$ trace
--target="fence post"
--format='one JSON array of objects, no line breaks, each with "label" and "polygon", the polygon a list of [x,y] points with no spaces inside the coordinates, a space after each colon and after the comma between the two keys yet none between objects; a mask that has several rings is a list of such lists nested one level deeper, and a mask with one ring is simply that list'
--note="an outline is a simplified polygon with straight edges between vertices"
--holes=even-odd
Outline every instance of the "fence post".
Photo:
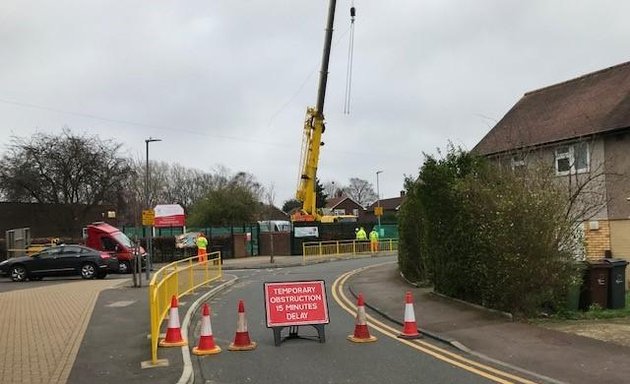
[{"label": "fence post", "polygon": [[151,360],[153,365],[157,365],[157,349],[159,333],[158,314],[157,301],[155,295],[155,285],[151,284],[149,286],[149,297],[150,315],[151,337]]}]

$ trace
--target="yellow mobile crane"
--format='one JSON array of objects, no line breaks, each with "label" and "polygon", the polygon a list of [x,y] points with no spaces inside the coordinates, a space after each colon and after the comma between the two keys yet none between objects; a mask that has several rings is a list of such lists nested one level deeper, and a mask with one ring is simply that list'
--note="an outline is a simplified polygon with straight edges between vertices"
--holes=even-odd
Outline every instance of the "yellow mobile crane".
[{"label": "yellow mobile crane", "polygon": [[301,210],[292,215],[292,221],[316,221],[329,222],[338,221],[332,216],[323,216],[318,210],[316,204],[316,178],[320,149],[323,144],[321,137],[325,129],[323,110],[326,90],[327,80],[336,4],[336,0],[330,0],[322,61],[319,80],[317,103],[315,107],[308,107],[304,123],[300,165],[300,173],[296,195],[297,200],[302,202]]}]

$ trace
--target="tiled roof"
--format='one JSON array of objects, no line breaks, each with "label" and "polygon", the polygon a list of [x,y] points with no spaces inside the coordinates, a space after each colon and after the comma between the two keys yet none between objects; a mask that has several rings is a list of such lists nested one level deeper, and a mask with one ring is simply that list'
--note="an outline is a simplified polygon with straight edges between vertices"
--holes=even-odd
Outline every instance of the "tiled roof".
[{"label": "tiled roof", "polygon": [[[398,197],[385,199],[381,199],[380,201],[380,205],[383,209],[384,211],[388,211],[397,210],[405,199],[405,196],[400,196]],[[367,210],[370,211],[374,211],[374,207],[378,206],[379,202],[378,201],[373,203],[369,206]]]},{"label": "tiled roof", "polygon": [[342,196],[338,197],[332,198],[326,201],[326,205],[325,208],[335,209],[337,206],[346,200],[349,200],[354,203],[357,207],[361,207],[361,205],[349,196]]},{"label": "tiled roof", "polygon": [[497,124],[475,147],[472,151],[483,155],[493,154],[575,138],[586,137],[596,134],[630,127],[630,62],[624,63],[541,89],[526,93]]},{"label": "tiled roof", "polygon": [[327,199],[325,207],[333,209],[334,208],[340,203],[348,197],[343,196],[339,196],[341,197],[338,197]]}]

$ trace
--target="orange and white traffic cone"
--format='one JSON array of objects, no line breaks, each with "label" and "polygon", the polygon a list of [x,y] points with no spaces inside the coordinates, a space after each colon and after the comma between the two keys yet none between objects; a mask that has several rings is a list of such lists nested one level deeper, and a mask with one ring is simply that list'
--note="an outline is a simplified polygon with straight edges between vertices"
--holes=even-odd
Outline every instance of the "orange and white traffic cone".
[{"label": "orange and white traffic cone", "polygon": [[247,351],[255,349],[257,345],[256,342],[251,342],[247,328],[247,321],[245,315],[244,304],[243,300],[239,300],[238,311],[237,328],[234,340],[227,349],[233,351]]},{"label": "orange and white traffic cone", "polygon": [[192,353],[196,355],[210,355],[217,354],[221,352],[221,348],[215,344],[212,332],[211,322],[210,315],[210,310],[208,304],[204,303],[202,310],[201,328],[201,332],[199,341],[197,346],[192,349]]},{"label": "orange and white traffic cone", "polygon": [[183,346],[187,345],[187,341],[183,339],[180,326],[178,311],[178,303],[176,295],[172,295],[171,306],[169,314],[168,326],[166,336],[162,341],[158,344],[163,347],[170,347]]},{"label": "orange and white traffic cone", "polygon": [[364,343],[373,342],[378,339],[374,336],[370,335],[366,320],[366,316],[363,295],[359,294],[358,298],[357,307],[357,313],[355,323],[355,327],[354,334],[347,337],[350,341],[358,343]]},{"label": "orange and white traffic cone", "polygon": [[408,339],[417,339],[422,337],[418,330],[415,315],[413,304],[413,299],[412,295],[410,291],[407,291],[405,298],[404,325],[402,333],[398,335],[399,338]]}]

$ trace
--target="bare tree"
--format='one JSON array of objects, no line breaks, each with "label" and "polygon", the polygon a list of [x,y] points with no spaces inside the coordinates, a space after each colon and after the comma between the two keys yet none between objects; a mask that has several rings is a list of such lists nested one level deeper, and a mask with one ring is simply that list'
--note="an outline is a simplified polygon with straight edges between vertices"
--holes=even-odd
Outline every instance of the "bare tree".
[{"label": "bare tree", "polygon": [[611,199],[606,189],[606,179],[611,176],[618,176],[605,170],[605,164],[617,161],[607,154],[603,156],[601,151],[595,151],[599,143],[594,139],[560,145],[553,148],[532,149],[517,151],[495,159],[505,167],[509,165],[515,172],[523,174],[523,182],[530,183],[533,189],[542,190],[553,188],[559,189],[565,197],[564,205],[565,209],[565,217],[570,226],[562,236],[558,236],[559,246],[564,249],[572,249],[577,257],[583,256],[584,252],[582,244],[584,239],[583,227],[584,222],[599,216],[608,217],[606,210]]},{"label": "bare tree", "polygon": [[[149,165],[150,171],[150,179],[148,188],[149,198],[149,207],[153,207],[158,204],[180,204],[186,211],[190,208],[213,188],[215,178],[211,174],[195,169],[187,168],[179,164],[171,165],[165,162],[150,161]],[[126,181],[125,205],[128,211],[126,218],[128,222],[136,222],[135,217],[140,217],[141,210],[146,208],[145,184],[146,180],[146,162],[141,159],[130,159],[134,171]]]},{"label": "bare tree", "polygon": [[323,183],[323,187],[324,193],[329,197],[327,198],[332,198],[341,196],[345,187],[340,183],[333,180],[329,181],[327,181]]},{"label": "bare tree", "polygon": [[119,186],[130,169],[127,160],[119,155],[121,144],[106,140],[102,140],[97,136],[73,134],[69,129],[64,129],[62,134],[58,136],[40,133],[28,138],[13,137],[11,144],[0,162],[0,188],[5,199],[11,201],[68,204],[83,204],[87,206],[115,202]]},{"label": "bare tree", "polygon": [[350,197],[356,201],[360,204],[365,207],[377,200],[377,196],[371,183],[366,180],[358,178],[350,178],[348,186],[344,188],[344,192]]},{"label": "bare tree", "polygon": [[121,144],[108,140],[103,140],[94,135],[76,134],[65,128],[60,135],[38,133],[29,138],[13,137],[10,145],[0,161],[0,190],[5,200],[16,202],[27,202],[65,204],[69,206],[68,214],[73,216],[66,219],[69,226],[82,225],[86,214],[94,206],[105,204],[115,204],[120,198],[120,190],[130,171],[128,160],[120,155]]}]

